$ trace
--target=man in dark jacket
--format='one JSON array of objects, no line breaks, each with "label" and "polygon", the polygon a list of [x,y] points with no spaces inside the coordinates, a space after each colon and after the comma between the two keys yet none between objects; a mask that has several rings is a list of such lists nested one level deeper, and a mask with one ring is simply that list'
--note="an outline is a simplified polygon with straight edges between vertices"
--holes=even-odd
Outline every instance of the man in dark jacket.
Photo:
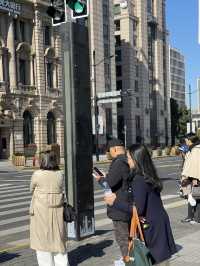
[{"label": "man in dark jacket", "polygon": [[[112,158],[112,162],[109,169],[108,174],[104,177],[97,176],[96,178],[99,183],[107,182],[113,193],[115,193],[120,201],[125,203],[129,202],[128,190],[130,181],[129,180],[129,171],[130,173],[129,167],[127,161],[125,148],[121,140],[115,139],[109,140],[108,146],[109,152]],[[111,206],[107,206],[107,214],[110,219],[112,219],[114,227],[115,235],[116,240],[120,248],[123,257],[128,255],[128,242],[129,232],[130,216],[126,213]]]}]

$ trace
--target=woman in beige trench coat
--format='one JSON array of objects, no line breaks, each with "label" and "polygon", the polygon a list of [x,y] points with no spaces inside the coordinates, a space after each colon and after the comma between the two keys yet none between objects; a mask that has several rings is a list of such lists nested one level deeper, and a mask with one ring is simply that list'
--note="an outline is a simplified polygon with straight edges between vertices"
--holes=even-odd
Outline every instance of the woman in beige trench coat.
[{"label": "woman in beige trench coat", "polygon": [[[190,133],[186,135],[186,143],[189,147],[189,151],[187,154],[184,164],[182,174],[182,180],[183,190],[185,194],[188,198],[192,191],[192,187],[197,185],[200,186],[200,141],[198,137],[193,133]],[[191,222],[189,223],[194,224],[196,222],[200,223],[200,200],[196,200],[196,206],[192,207],[189,202],[188,205],[188,213],[187,217],[181,220],[184,223]]]},{"label": "woman in beige trench coat", "polygon": [[35,171],[32,176],[30,188],[32,193],[32,199],[30,209],[30,247],[36,251],[39,266],[68,266],[68,258],[66,248],[66,231],[63,216],[63,211],[64,195],[63,197],[64,180],[63,175],[59,169],[56,156],[54,152],[50,152],[45,154],[44,154],[41,161],[40,170]]}]

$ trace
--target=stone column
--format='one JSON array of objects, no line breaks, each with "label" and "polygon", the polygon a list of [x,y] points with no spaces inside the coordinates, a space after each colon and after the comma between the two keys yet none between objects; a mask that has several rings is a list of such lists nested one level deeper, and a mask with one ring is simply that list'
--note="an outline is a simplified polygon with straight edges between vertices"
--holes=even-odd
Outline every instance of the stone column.
[{"label": "stone column", "polygon": [[56,121],[56,130],[57,138],[57,142],[60,146],[60,157],[63,158],[64,158],[64,124],[63,119],[59,118]]},{"label": "stone column", "polygon": [[10,81],[10,87],[12,88],[16,88],[17,86],[16,68],[16,51],[15,47],[14,32],[14,26],[13,19],[14,18],[10,17],[10,21],[8,33],[8,37],[7,41],[10,55],[9,69]]},{"label": "stone column", "polygon": [[0,48],[0,81],[4,81],[3,76],[3,69],[5,66],[3,64],[3,50],[4,49]]},{"label": "stone column", "polygon": [[35,33],[35,48],[36,56],[35,60],[36,66],[36,77],[38,90],[40,95],[45,93],[46,86],[45,77],[44,55],[43,36],[42,18],[40,12],[37,10],[35,10],[35,25],[34,29]]},{"label": "stone column", "polygon": [[24,144],[23,127],[23,118],[18,118],[14,121],[13,130],[15,139],[14,148],[15,153],[18,152],[22,152],[23,154],[24,150]]}]

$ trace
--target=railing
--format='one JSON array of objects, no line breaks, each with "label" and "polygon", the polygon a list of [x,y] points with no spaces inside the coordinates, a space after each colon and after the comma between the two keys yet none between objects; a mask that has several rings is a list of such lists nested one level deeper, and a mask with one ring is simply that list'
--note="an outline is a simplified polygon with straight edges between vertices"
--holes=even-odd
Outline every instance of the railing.
[{"label": "railing", "polygon": [[157,25],[158,23],[157,18],[151,14],[149,14],[148,13],[147,18],[148,23]]},{"label": "railing", "polygon": [[2,81],[0,81],[0,93],[6,93],[6,90],[7,86],[6,82]]},{"label": "railing", "polygon": [[15,91],[15,93],[26,94],[36,95],[38,94],[38,90],[37,90],[36,86],[30,85],[26,85],[18,84],[18,86]]}]

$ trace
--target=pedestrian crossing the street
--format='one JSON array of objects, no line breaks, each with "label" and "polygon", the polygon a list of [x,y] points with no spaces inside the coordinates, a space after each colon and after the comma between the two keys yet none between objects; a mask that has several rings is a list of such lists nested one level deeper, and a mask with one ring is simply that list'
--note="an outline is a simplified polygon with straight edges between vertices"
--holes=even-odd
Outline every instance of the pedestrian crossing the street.
[{"label": "pedestrian crossing the street", "polygon": [[[0,251],[6,248],[24,244],[28,244],[29,240],[29,208],[31,197],[29,189],[30,181],[30,173],[28,179],[27,177],[25,182],[14,182],[6,181],[1,179],[0,188]],[[96,230],[103,229],[112,229],[112,221],[107,218],[106,209],[103,199],[104,195],[103,190],[97,190],[94,192],[95,208],[95,226]],[[166,195],[162,196],[166,209],[174,208],[182,206],[186,204],[186,201],[180,199],[178,194],[173,195]]]}]

